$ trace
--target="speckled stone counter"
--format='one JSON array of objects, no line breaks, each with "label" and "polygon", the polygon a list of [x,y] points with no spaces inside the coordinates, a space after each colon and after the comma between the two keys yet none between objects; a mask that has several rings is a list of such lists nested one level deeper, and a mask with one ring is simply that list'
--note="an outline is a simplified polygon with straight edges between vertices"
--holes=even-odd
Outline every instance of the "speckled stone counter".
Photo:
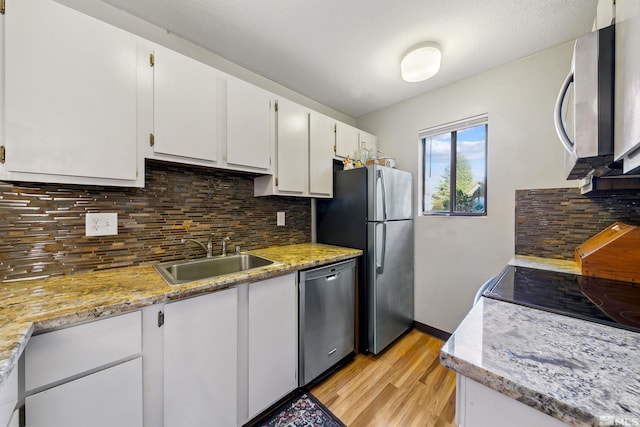
[{"label": "speckled stone counter", "polygon": [[[640,334],[501,301],[481,297],[441,350],[441,360],[443,365],[488,387],[574,426],[629,425],[640,422]],[[609,423],[615,418],[617,424]]]},{"label": "speckled stone counter", "polygon": [[0,376],[0,386],[15,367],[19,356],[33,332],[44,331],[93,319],[126,312],[157,303],[215,291],[242,283],[258,281],[300,270],[353,258],[361,255],[363,251],[320,244],[307,243],[294,245],[273,247],[247,252],[276,261],[273,265],[245,272],[173,286],[168,285],[152,265],[122,268],[43,279],[2,284],[0,288]]}]

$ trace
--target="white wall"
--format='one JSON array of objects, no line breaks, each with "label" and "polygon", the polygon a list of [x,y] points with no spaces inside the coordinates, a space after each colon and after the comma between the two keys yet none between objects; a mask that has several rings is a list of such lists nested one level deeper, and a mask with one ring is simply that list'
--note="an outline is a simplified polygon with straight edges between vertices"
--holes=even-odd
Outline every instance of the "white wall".
[{"label": "white wall", "polygon": [[[477,288],[489,278],[499,273],[514,254],[514,198],[516,189],[567,187],[575,184],[563,179],[563,152],[553,127],[553,107],[559,88],[569,69],[573,43],[563,45],[491,70],[443,88],[392,106],[358,119],[357,126],[377,135],[380,149],[397,160],[397,167],[412,172],[417,184],[419,143],[417,134],[421,130],[488,112],[489,124],[488,138],[487,217],[416,217],[415,225],[415,320],[451,333],[468,311]],[[414,206],[419,206],[416,184]]]}]

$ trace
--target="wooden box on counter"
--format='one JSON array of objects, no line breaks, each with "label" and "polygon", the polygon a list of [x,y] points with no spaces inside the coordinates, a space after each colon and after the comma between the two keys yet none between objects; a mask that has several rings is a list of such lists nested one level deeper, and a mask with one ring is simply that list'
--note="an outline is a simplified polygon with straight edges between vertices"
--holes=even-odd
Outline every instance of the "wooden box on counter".
[{"label": "wooden box on counter", "polygon": [[581,270],[581,275],[633,282],[640,282],[640,227],[618,222],[616,222],[580,245],[575,250],[574,258]]}]

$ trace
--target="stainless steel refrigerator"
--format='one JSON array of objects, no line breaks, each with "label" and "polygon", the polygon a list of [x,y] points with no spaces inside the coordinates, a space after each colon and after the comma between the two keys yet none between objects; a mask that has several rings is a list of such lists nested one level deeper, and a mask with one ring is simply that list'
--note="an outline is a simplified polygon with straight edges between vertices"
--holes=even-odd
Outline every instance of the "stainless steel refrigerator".
[{"label": "stainless steel refrigerator", "polygon": [[359,350],[378,354],[413,325],[414,305],[414,253],[412,187],[412,175],[404,171],[375,165],[343,171],[337,163],[334,175],[334,199],[318,200],[316,211],[317,242],[361,249],[366,254],[359,259],[357,296],[359,315],[358,319]]}]

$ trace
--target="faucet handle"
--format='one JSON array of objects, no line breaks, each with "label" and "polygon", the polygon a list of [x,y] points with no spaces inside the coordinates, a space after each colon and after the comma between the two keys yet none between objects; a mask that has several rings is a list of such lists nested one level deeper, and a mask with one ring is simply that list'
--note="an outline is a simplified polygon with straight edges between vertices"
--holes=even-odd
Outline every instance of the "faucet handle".
[{"label": "faucet handle", "polygon": [[235,249],[235,253],[239,255],[240,253],[240,246],[238,245],[236,245]]}]

